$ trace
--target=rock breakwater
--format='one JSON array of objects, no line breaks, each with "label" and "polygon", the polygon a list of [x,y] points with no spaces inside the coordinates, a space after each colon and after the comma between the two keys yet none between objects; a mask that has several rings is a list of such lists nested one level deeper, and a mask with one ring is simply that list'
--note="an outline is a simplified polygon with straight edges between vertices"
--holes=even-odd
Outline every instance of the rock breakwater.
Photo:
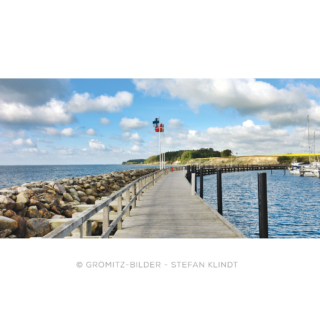
[{"label": "rock breakwater", "polygon": [[26,183],[22,185],[0,190],[0,238],[19,238],[42,237],[52,230],[52,220],[72,218],[72,215],[77,212],[76,205],[92,205],[103,197],[107,197],[118,190],[142,176],[158,170],[159,169],[135,169],[133,170],[112,172],[104,174],[84,176],[85,177],[73,177],[69,179],[61,179],[54,181],[41,181]]}]

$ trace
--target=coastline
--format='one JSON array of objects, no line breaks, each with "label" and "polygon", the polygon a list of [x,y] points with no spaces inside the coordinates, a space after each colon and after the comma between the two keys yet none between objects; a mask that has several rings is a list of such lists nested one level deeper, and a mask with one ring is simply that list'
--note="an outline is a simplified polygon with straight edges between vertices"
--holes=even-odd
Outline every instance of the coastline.
[{"label": "coastline", "polygon": [[[147,174],[159,170],[156,168],[146,168],[144,169],[133,169],[121,171],[117,171],[96,175],[90,175],[79,177],[64,178],[56,180],[32,182],[0,190],[0,238],[20,238],[41,237],[48,233],[56,226],[55,221],[63,223],[78,213],[77,206],[82,205],[92,205],[103,197],[107,197],[116,191],[140,177]],[[101,226],[97,222],[95,228],[98,233]]]}]

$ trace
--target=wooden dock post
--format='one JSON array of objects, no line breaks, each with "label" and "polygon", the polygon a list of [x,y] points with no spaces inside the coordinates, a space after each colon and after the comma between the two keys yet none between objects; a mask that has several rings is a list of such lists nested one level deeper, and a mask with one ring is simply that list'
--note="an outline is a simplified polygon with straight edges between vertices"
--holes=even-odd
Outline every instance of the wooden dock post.
[{"label": "wooden dock post", "polygon": [[203,200],[203,167],[201,167],[200,170],[200,196]]},{"label": "wooden dock post", "polygon": [[217,211],[222,215],[223,215],[222,210],[222,182],[221,173],[221,169],[218,169],[217,172],[217,197],[218,209]]},{"label": "wooden dock post", "polygon": [[190,184],[191,182],[191,178],[190,165],[188,165],[187,168],[187,179],[189,182]]},{"label": "wooden dock post", "polygon": [[[133,199],[136,195],[136,185],[135,183],[132,187],[132,197]],[[135,208],[136,206],[136,199],[135,199],[132,204],[132,208]]]},{"label": "wooden dock post", "polygon": [[108,204],[107,206],[103,208],[103,222],[102,222],[103,224],[102,229],[103,229],[102,233],[106,232],[109,227],[109,214],[110,208]]},{"label": "wooden dock post", "polygon": [[[117,211],[119,215],[122,211],[122,196],[121,194],[118,198],[118,202]],[[122,219],[120,219],[117,225],[117,230],[121,230],[122,228]]]},{"label": "wooden dock post", "polygon": [[[130,201],[130,191],[129,188],[126,192],[126,202],[124,203],[128,204]],[[130,206],[126,212],[126,216],[129,217],[130,215]]]},{"label": "wooden dock post", "polygon": [[268,238],[268,220],[267,199],[267,182],[266,173],[258,173],[258,190],[259,210],[259,230],[260,238]]},{"label": "wooden dock post", "polygon": [[192,177],[191,181],[192,179],[191,188],[191,195],[195,195],[195,181],[196,177],[195,175],[197,174],[193,173],[192,172]]}]

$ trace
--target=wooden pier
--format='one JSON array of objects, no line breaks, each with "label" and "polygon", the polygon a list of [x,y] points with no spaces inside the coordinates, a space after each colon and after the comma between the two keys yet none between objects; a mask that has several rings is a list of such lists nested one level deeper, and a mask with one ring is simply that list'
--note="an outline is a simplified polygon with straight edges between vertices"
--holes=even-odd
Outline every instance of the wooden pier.
[{"label": "wooden pier", "polygon": [[114,238],[243,238],[245,237],[242,233],[199,197],[191,195],[191,187],[185,177],[186,171],[174,171],[165,176],[154,186],[146,191],[137,203],[136,208],[132,209],[129,216],[124,219],[121,230],[119,230],[115,233]]},{"label": "wooden pier", "polygon": [[195,172],[198,177],[200,174],[200,167],[204,168],[203,169],[203,175],[209,175],[214,174],[216,173],[218,169],[220,169],[222,173],[233,172],[253,171],[270,170],[287,170],[289,166],[285,165],[237,165],[229,166],[231,165],[219,166],[208,165],[206,166],[195,166]]}]

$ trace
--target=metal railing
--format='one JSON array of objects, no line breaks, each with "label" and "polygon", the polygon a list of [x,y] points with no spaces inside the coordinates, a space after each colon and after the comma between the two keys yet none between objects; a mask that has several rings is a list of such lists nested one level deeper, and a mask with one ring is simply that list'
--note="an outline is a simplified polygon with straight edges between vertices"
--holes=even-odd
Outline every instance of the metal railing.
[{"label": "metal railing", "polygon": [[[130,207],[135,208],[136,206],[136,200],[140,200],[141,195],[144,190],[152,185],[154,185],[159,178],[167,174],[171,171],[171,167],[157,171],[141,177],[121,189],[107,198],[94,205],[55,229],[42,238],[64,238],[77,228],[80,227],[80,238],[83,238],[83,224],[85,223],[93,216],[101,210],[103,210],[103,232],[100,238],[108,238],[109,236],[116,226],[118,226],[118,230],[122,230],[122,218],[124,214],[130,215]],[[110,209],[109,205],[118,198],[118,204],[117,209],[118,215],[109,226],[109,215]],[[122,210],[122,195],[126,192],[126,206]],[[132,189],[132,198],[130,201],[130,189]],[[138,190],[135,188],[138,184]]]}]

